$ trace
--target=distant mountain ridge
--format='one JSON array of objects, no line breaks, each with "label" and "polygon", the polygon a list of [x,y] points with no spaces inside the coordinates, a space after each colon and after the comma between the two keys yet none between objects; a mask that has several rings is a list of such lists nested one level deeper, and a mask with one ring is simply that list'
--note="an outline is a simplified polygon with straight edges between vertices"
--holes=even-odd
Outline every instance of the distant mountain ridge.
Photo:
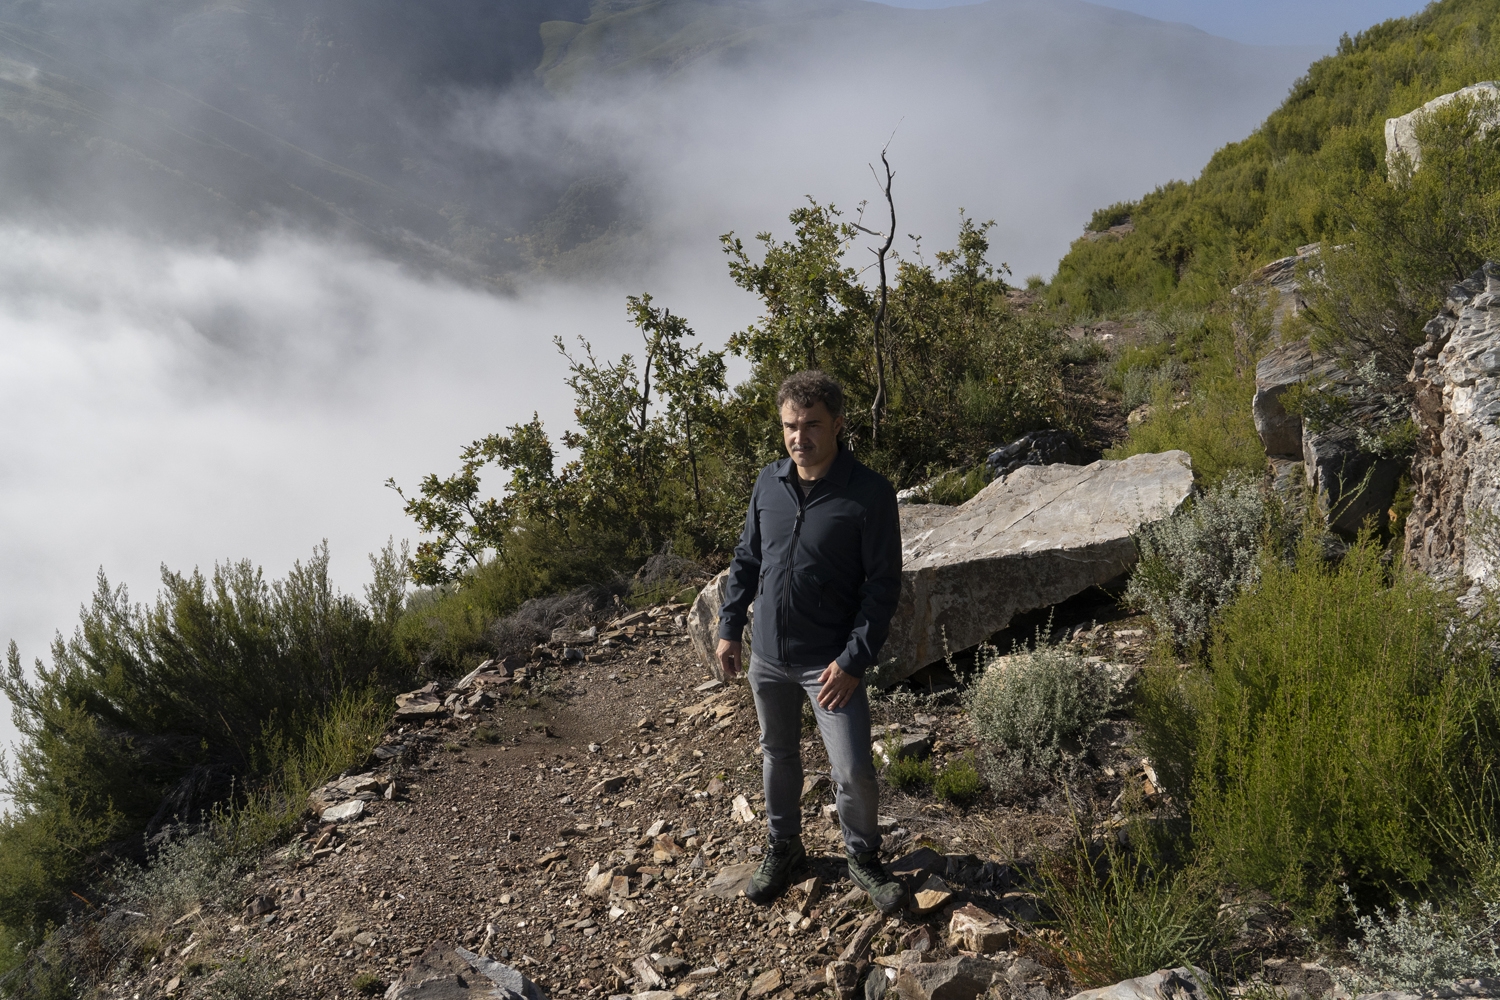
[{"label": "distant mountain ridge", "polygon": [[[347,235],[396,256],[465,277],[493,280],[527,265],[525,235],[557,226],[557,212],[594,222],[563,226],[557,247],[589,238],[623,212],[593,164],[578,173],[562,163],[541,170],[518,150],[481,148],[446,128],[462,95],[524,92],[541,87],[554,95],[580,94],[608,79],[644,77],[669,81],[708,66],[747,70],[772,65],[793,73],[820,60],[885,60],[892,80],[958,60],[1005,88],[1004,61],[1023,51],[1053,51],[1063,72],[1044,82],[1052,99],[1098,100],[1086,91],[1110,86],[1127,91],[1149,73],[1159,85],[1224,101],[1235,87],[1289,77],[1302,52],[1253,50],[1188,29],[1074,1],[1005,0],[933,11],[904,10],[856,0],[440,0],[414,5],[388,0],[249,0],[234,6],[195,0],[0,0],[0,192],[11,216],[142,227],[170,236],[229,238],[276,223]],[[1068,99],[1068,73],[1081,92]]]}]

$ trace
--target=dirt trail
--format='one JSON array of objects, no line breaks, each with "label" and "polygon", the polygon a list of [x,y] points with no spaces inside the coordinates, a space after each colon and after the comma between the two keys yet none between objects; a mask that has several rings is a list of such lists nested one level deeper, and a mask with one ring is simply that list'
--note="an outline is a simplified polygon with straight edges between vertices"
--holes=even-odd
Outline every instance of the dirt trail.
[{"label": "dirt trail", "polygon": [[[284,988],[294,997],[352,997],[381,991],[433,943],[464,946],[518,967],[552,998],[601,997],[662,988],[708,1000],[773,994],[783,1000],[820,991],[824,968],[853,933],[869,904],[849,891],[838,827],[827,814],[826,756],[813,729],[803,743],[810,788],[804,806],[808,869],[800,878],[821,877],[825,891],[810,904],[797,893],[765,909],[740,897],[732,877],[757,860],[765,837],[755,710],[743,686],[702,690],[707,678],[680,633],[645,637],[603,661],[527,666],[531,679],[486,709],[391,729],[382,752],[405,748],[375,773],[396,775],[398,795],[367,802],[365,816],[333,828],[310,820],[306,838],[268,858],[248,888],[249,906],[240,916],[196,916],[168,934],[161,957],[141,975],[115,984],[113,996],[162,996],[174,978],[181,997],[220,963],[249,956],[287,970]],[[965,813],[930,796],[895,792],[881,786],[887,861],[929,847],[913,885],[936,873],[953,893],[929,916],[908,915],[875,940],[877,956],[924,948],[928,960],[951,953],[945,938],[951,910],[968,902],[1024,925],[1036,912],[1012,864],[1017,854],[1065,829],[1055,808],[1030,811],[985,803]],[[974,750],[955,707],[907,698],[877,700],[876,720],[931,732],[936,763]],[[1096,743],[1117,766],[1102,770],[1095,796],[1108,803],[1128,768],[1122,731],[1107,728]],[[1011,952],[1004,956],[1026,981],[1057,983],[1057,972]],[[746,824],[734,816],[736,798],[743,795],[756,817]]]}]

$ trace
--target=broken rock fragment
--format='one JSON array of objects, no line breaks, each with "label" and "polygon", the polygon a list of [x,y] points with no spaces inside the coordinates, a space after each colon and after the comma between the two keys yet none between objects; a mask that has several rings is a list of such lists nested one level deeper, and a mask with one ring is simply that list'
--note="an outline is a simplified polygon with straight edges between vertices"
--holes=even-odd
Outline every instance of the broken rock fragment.
[{"label": "broken rock fragment", "polygon": [[914,964],[901,969],[895,982],[895,986],[903,1000],[972,1000],[987,991],[992,979],[1000,970],[994,963],[967,956],[960,956],[939,962]]},{"label": "broken rock fragment", "polygon": [[783,975],[779,969],[774,969],[758,975],[752,983],[747,993],[747,997],[754,998],[765,996],[776,992],[783,987]]},{"label": "broken rock fragment", "polygon": [[1008,922],[972,904],[968,904],[954,911],[950,919],[948,934],[948,944],[950,948],[960,949],[986,954],[1002,951],[1010,947],[1015,935],[1014,927]]},{"label": "broken rock fragment", "polygon": [[365,812],[365,802],[358,799],[352,799],[337,805],[331,806],[323,811],[320,816],[321,821],[327,823],[340,823],[349,822],[360,817]]},{"label": "broken rock fragment", "polygon": [[754,822],[756,817],[753,809],[744,795],[734,797],[732,804],[732,814],[734,819],[741,824],[749,824]]}]

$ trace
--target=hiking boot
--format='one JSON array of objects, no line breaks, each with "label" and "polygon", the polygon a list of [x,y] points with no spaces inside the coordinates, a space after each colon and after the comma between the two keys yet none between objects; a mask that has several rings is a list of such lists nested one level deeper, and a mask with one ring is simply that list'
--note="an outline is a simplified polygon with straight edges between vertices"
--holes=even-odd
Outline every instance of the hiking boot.
[{"label": "hiking boot", "polygon": [[768,843],[762,862],[752,875],[749,883],[744,890],[746,897],[756,904],[767,904],[782,894],[788,885],[792,872],[805,860],[805,852],[799,837],[781,841],[771,838]]},{"label": "hiking boot", "polygon": [[875,906],[882,914],[890,915],[900,910],[907,900],[907,891],[904,885],[890,876],[879,862],[877,852],[872,851],[859,854],[848,852],[847,857],[849,874],[856,885],[867,893]]}]

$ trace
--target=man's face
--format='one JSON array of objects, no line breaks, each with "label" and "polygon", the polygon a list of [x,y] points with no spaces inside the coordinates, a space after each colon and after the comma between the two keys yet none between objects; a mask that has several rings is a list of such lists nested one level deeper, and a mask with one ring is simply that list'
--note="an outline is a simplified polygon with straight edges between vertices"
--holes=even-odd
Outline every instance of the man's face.
[{"label": "man's face", "polygon": [[832,417],[825,403],[818,401],[812,407],[804,408],[788,400],[780,410],[785,445],[790,456],[804,478],[819,478],[837,455],[837,436],[843,426],[843,417]]}]

